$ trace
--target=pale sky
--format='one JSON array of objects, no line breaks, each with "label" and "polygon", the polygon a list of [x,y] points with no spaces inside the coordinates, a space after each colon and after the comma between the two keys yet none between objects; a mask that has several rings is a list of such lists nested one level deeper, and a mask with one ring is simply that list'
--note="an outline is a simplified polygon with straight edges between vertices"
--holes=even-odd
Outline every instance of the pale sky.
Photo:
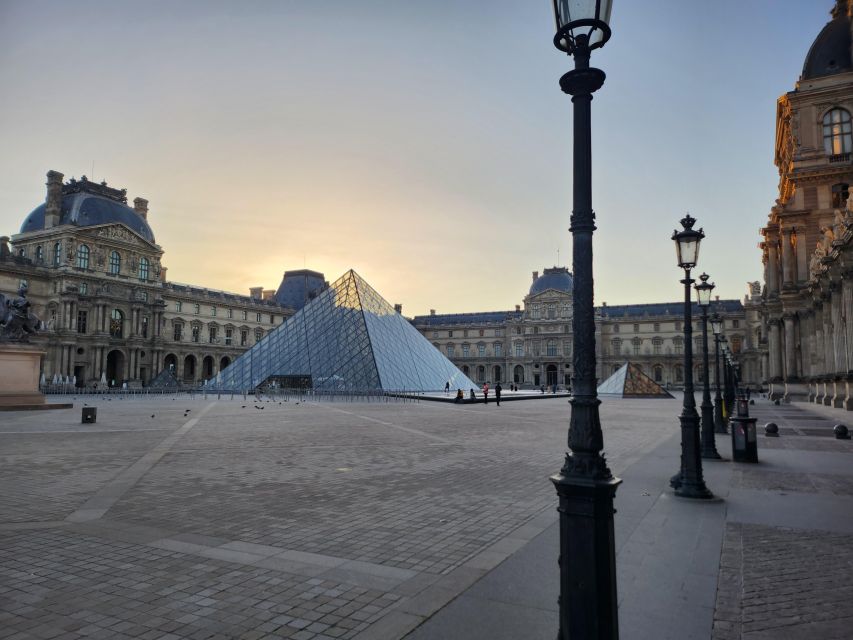
[{"label": "pale sky", "polygon": [[[16,234],[25,216],[44,199],[45,174],[50,168],[78,178],[83,174],[150,200],[149,219],[172,280],[244,293],[252,286],[277,287],[285,270],[305,267],[323,272],[332,281],[352,267],[391,303],[403,303],[405,315],[510,309],[522,301],[534,272],[559,262],[571,268],[572,104],[557,83],[573,62],[554,48],[550,0],[393,0],[75,1],[0,0],[0,235]],[[833,0],[615,0],[612,18],[613,39],[591,59],[608,77],[593,101],[593,197],[599,229],[595,236],[596,305],[676,301],[682,296],[671,233],[688,209],[706,232],[698,269],[709,272],[722,298],[743,297],[746,281],[761,279],[759,231],[777,194],[778,175],[773,163],[776,98],[794,87],[810,44],[828,19]]]}]

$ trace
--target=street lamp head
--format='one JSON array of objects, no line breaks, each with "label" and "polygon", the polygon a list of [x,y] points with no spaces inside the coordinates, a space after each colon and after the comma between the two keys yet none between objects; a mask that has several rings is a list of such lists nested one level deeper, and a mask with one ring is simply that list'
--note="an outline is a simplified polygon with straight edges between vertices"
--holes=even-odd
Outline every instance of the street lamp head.
[{"label": "street lamp head", "polygon": [[678,265],[685,270],[693,268],[697,264],[700,242],[704,237],[704,233],[702,229],[697,230],[693,229],[696,220],[688,214],[680,222],[684,228],[680,231],[674,231],[672,237],[676,244]]},{"label": "street lamp head", "polygon": [[699,278],[702,282],[694,287],[696,291],[699,306],[705,308],[709,307],[711,302],[711,293],[715,287],[715,283],[708,283],[709,276],[704,272]]},{"label": "street lamp head", "polygon": [[722,331],[723,319],[719,314],[715,312],[711,317],[710,320],[712,331],[715,336],[720,336]]},{"label": "street lamp head", "polygon": [[609,25],[612,4],[612,0],[552,0],[557,30],[554,40],[555,47],[571,55],[580,47],[591,49],[600,48],[609,40],[611,33]]}]

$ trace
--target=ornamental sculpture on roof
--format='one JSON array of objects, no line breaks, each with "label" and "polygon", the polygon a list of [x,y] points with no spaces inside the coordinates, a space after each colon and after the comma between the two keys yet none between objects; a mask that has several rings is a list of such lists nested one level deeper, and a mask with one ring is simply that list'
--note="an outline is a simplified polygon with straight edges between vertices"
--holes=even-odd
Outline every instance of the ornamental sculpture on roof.
[{"label": "ornamental sculpture on roof", "polygon": [[26,296],[28,288],[27,282],[21,282],[17,298],[7,297],[0,293],[0,340],[7,341],[28,342],[28,337],[42,328],[42,323],[35,314],[30,311],[31,305]]}]

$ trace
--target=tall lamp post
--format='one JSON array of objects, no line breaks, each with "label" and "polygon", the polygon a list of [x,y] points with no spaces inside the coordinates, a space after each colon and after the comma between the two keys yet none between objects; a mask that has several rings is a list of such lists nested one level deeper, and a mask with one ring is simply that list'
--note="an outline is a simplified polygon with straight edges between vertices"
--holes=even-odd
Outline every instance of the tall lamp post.
[{"label": "tall lamp post", "polygon": [[731,354],[728,340],[726,336],[721,336],[721,346],[723,354],[724,364],[724,376],[725,384],[723,394],[724,404],[726,408],[726,415],[730,417],[734,404],[733,371],[732,372]]},{"label": "tall lamp post", "polygon": [[714,336],[715,350],[715,385],[714,416],[715,432],[722,434],[727,433],[723,414],[722,399],[720,385],[720,338],[722,331],[723,320],[721,316],[715,312],[710,319]]},{"label": "tall lamp post", "polygon": [[559,473],[551,477],[559,497],[560,553],[559,640],[579,639],[614,640],[618,638],[618,627],[613,500],[620,480],[612,475],[602,454],[603,442],[597,393],[593,291],[592,235],[595,229],[592,205],[591,156],[591,95],[604,84],[605,73],[589,66],[591,51],[605,44],[610,37],[611,0],[552,0],[556,23],[555,47],[574,58],[575,68],[560,78],[561,90],[571,95],[574,106],[573,159],[573,206],[570,230],[573,237],[573,370],[570,426],[568,434],[569,452]]},{"label": "tall lamp post", "polygon": [[680,417],[681,429],[681,465],[680,472],[670,480],[677,496],[700,499],[708,499],[714,496],[705,485],[703,477],[700,450],[699,416],[696,410],[693,381],[691,284],[695,281],[690,278],[690,270],[697,265],[700,242],[704,237],[703,231],[693,229],[696,220],[688,214],[680,221],[683,229],[679,231],[674,231],[672,237],[676,245],[678,265],[685,271],[685,278],[681,281],[684,286],[684,372],[685,380],[682,412]]},{"label": "tall lamp post", "polygon": [[715,445],[713,406],[710,394],[708,340],[707,330],[708,320],[708,311],[711,301],[711,294],[716,285],[708,282],[709,276],[704,272],[699,278],[701,282],[695,286],[699,306],[702,311],[702,337],[703,359],[703,398],[701,406],[701,457],[708,459],[721,459]]}]

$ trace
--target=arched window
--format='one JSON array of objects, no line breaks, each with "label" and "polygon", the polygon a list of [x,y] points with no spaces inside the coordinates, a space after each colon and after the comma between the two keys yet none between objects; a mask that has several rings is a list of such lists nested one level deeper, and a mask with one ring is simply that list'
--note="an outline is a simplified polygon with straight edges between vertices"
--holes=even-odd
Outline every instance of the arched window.
[{"label": "arched window", "polygon": [[653,350],[654,354],[660,354],[663,342],[663,339],[659,337],[652,338]]},{"label": "arched window", "polygon": [[675,353],[679,354],[683,353],[683,337],[677,336],[672,339]]},{"label": "arched window", "polygon": [[144,281],[148,280],[149,274],[149,262],[147,258],[143,257],[139,260],[138,275],[139,280]]},{"label": "arched window", "polygon": [[110,318],[110,336],[114,338],[123,338],[123,313],[117,309],[113,309]]},{"label": "arched window", "polygon": [[120,254],[116,251],[111,251],[109,259],[109,273],[115,275],[119,274],[121,267],[121,258]]},{"label": "arched window", "polygon": [[663,382],[663,367],[659,365],[655,365],[653,368],[653,378],[655,382],[659,383]]},{"label": "arched window", "polygon": [[89,263],[90,251],[88,246],[84,244],[78,245],[77,254],[77,267],[81,269],[89,269]]},{"label": "arched window", "polygon": [[524,368],[520,365],[515,365],[513,372],[513,378],[514,382],[519,384],[524,383]]},{"label": "arched window", "polygon": [[61,262],[62,250],[62,246],[60,242],[54,243],[53,254],[53,266],[59,266]]},{"label": "arched window", "polygon": [[36,250],[35,257],[37,262],[41,263],[44,259],[44,253],[42,245],[37,245]]},{"label": "arched window", "polygon": [[455,357],[455,348],[453,344],[447,344],[446,347],[447,357],[451,359]]},{"label": "arched window", "polygon": [[479,382],[484,382],[485,378],[485,368],[483,365],[479,365],[477,369],[477,378]]},{"label": "arched window", "polygon": [[681,365],[676,365],[674,368],[674,375],[676,383],[683,383],[684,379],[683,373],[683,369]]},{"label": "arched window", "polygon": [[825,150],[828,155],[836,155],[850,153],[853,149],[853,126],[851,126],[851,118],[850,114],[847,110],[840,108],[833,108],[823,116],[823,134]]},{"label": "arched window", "polygon": [[640,350],[642,342],[642,339],[636,337],[632,339],[633,354],[636,355],[640,355]]}]

